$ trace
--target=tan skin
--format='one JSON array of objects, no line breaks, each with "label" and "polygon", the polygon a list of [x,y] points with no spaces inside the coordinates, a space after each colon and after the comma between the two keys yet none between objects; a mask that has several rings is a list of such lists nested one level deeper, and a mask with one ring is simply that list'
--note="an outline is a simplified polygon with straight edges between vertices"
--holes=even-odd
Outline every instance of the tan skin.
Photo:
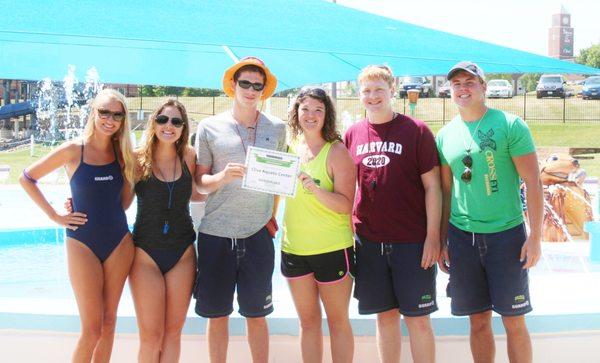
[{"label": "tan skin", "polygon": [[[154,261],[143,249],[136,247],[134,260],[129,277],[129,282],[134,301],[140,334],[140,347],[138,355],[138,362],[179,362],[181,343],[181,333],[185,320],[191,297],[196,270],[196,258],[193,245],[190,245],[175,266],[164,275]],[[180,178],[182,174],[181,163],[177,159],[175,143],[181,136],[183,128],[175,128],[170,121],[163,125],[154,124],[157,142],[152,165],[154,177],[164,181],[172,181],[175,174],[175,180]],[[194,149],[188,146],[184,153],[184,159],[194,181],[195,162],[196,157]],[[176,107],[166,106],[159,115],[181,118],[181,113]],[[136,183],[140,177],[140,166],[137,164]]]},{"label": "tan skin", "polygon": [[[184,253],[178,263],[170,270],[164,276],[152,258],[142,249],[136,247],[134,260],[129,276],[129,281],[134,301],[140,334],[140,346],[138,357],[139,362],[178,362],[180,354],[180,348],[181,330],[185,321],[187,310],[189,306],[195,273],[196,258],[192,245]],[[154,157],[153,167],[157,170],[155,174],[157,178],[175,173],[175,180],[182,176],[181,163],[174,164],[173,160],[177,157],[174,144],[181,136],[182,128],[175,128],[170,122],[164,125],[155,125],[155,131],[158,141]],[[190,147],[186,147],[184,159],[193,177],[195,162],[195,151]],[[169,117],[181,117],[179,110],[175,107],[168,106],[160,113]],[[130,197],[123,201],[127,208],[133,200],[133,194],[129,194]],[[141,171],[139,163],[136,170],[136,182],[140,180]],[[197,194],[204,200],[204,194]],[[70,204],[64,205],[69,210]],[[139,155],[135,154],[136,161]],[[191,188],[195,191],[195,185]],[[167,177],[169,181],[173,178]]]},{"label": "tan skin", "polygon": [[[245,165],[237,163],[228,163],[224,170],[211,174],[212,165],[197,165],[195,177],[198,192],[208,194],[216,191],[230,182],[243,178],[245,171]],[[232,79],[231,84],[235,91],[232,113],[233,117],[241,127],[255,126],[258,114],[258,106],[263,91],[255,91],[252,87],[245,89],[238,86]],[[267,363],[269,354],[269,336],[267,323],[264,317],[257,318],[246,318],[247,336],[253,363]],[[214,363],[225,363],[227,359],[227,353],[229,337],[228,330],[229,317],[209,318],[207,333],[210,361]],[[264,82],[264,78],[260,73],[247,71],[239,74],[239,80],[247,80],[253,83]],[[276,197],[272,216],[276,215],[278,200]]]},{"label": "tan skin", "polygon": [[[521,250],[520,261],[525,261],[522,269],[527,269],[536,265],[541,255],[541,233],[543,213],[543,194],[536,152],[511,158],[519,175],[523,179],[527,189],[526,197],[529,215],[530,232]],[[462,119],[466,122],[475,122],[482,118],[487,109],[485,105],[485,96],[486,84],[478,78],[466,72],[460,72],[450,80],[452,99],[457,104]],[[494,362],[495,346],[491,322],[491,310],[481,313],[470,315],[471,331],[470,339],[473,358],[476,363]],[[532,362],[532,347],[524,316],[502,316],[503,324],[507,333],[507,344],[510,362]],[[443,165],[441,169],[441,175],[443,199],[441,232],[442,250],[438,263],[440,269],[447,273],[451,265],[446,242],[451,203],[452,184],[454,178],[449,165]]]},{"label": "tan skin", "polygon": [[[124,283],[132,263],[134,251],[131,235],[127,233],[123,239],[103,264],[86,245],[72,238],[67,238],[66,244],[69,276],[78,306],[81,322],[81,334],[72,358],[72,362],[109,362],[114,338],[117,306],[120,299]],[[114,160],[114,153],[111,139],[122,125],[111,117],[104,119],[99,117],[97,109],[101,108],[116,112],[124,112],[123,107],[117,99],[105,95],[97,97],[96,102],[93,136],[84,141],[85,150],[84,162],[94,165],[102,165],[110,163]],[[70,179],[80,163],[81,155],[81,141],[73,141],[65,143],[27,169],[30,176],[37,180],[57,169],[64,166]],[[22,175],[19,181],[23,188],[36,204],[56,223],[67,228],[75,229],[87,222],[87,217],[79,212],[62,214],[54,210],[37,186]],[[122,198],[127,199],[131,193],[130,185],[126,182],[123,187]]]},{"label": "tan skin", "polygon": [[[442,196],[438,166],[420,176],[425,192],[425,202],[427,218],[427,231],[421,263],[421,267],[425,269],[430,268],[435,264],[439,257],[440,251],[440,228]],[[367,111],[367,119],[374,124],[382,124],[390,121],[395,117],[391,105],[391,101],[395,92],[395,88],[382,79],[366,79],[360,83],[360,98]],[[401,344],[400,315],[396,308],[377,314],[377,339],[380,362],[399,362]],[[404,316],[409,333],[411,351],[415,363],[435,362],[435,347],[434,338],[429,316],[413,317]]]},{"label": "tan skin", "polygon": [[[312,274],[295,279],[289,279],[288,282],[300,320],[301,330],[301,346],[303,362],[322,362],[323,350],[323,337],[321,327],[322,315],[320,305],[322,301],[325,310],[330,333],[332,362],[353,362],[354,340],[348,316],[348,309],[353,280],[348,275],[338,282],[326,284],[318,283]],[[334,183],[333,192],[322,189],[316,184],[311,176],[303,172],[298,177],[305,189],[313,193],[319,202],[334,212],[347,214],[351,213],[354,199],[356,178],[354,164],[348,151],[340,141],[332,145],[326,161],[327,172]],[[303,139],[298,146],[298,153],[304,163],[317,156],[326,142],[321,133],[325,118],[325,105],[319,100],[308,97],[298,106],[298,121],[302,131]]]}]

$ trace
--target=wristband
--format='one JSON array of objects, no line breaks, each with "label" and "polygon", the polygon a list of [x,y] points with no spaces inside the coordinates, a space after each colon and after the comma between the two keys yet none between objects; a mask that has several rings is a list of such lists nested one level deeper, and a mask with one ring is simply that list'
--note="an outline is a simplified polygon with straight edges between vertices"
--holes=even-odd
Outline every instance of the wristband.
[{"label": "wristband", "polygon": [[25,178],[29,181],[34,184],[37,184],[37,180],[30,176],[26,170],[24,169],[22,173]]}]

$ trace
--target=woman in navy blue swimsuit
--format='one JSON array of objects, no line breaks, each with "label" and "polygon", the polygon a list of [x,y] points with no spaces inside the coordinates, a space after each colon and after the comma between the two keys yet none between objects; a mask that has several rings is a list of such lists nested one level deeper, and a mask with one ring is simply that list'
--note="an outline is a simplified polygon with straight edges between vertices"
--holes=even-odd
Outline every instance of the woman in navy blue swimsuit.
[{"label": "woman in navy blue swimsuit", "polygon": [[[73,362],[108,362],[112,351],[117,309],[125,281],[133,261],[134,249],[122,202],[131,199],[134,170],[134,162],[130,141],[130,128],[127,109],[123,95],[114,90],[106,89],[99,92],[92,104],[92,109],[81,139],[66,142],[43,158],[24,170],[19,180],[22,186],[35,203],[55,222],[67,228],[66,242],[69,276],[79,310],[81,325],[81,334],[73,358]],[[72,196],[72,212],[64,214],[57,212],[49,203],[36,184],[36,180],[63,166],[69,178]]]},{"label": "woman in navy blue swimsuit", "polygon": [[175,362],[179,360],[181,333],[190,301],[196,272],[196,257],[193,245],[196,237],[189,209],[190,198],[192,194],[196,157],[194,149],[187,145],[189,126],[187,114],[184,106],[176,100],[168,100],[157,108],[149,119],[144,132],[145,141],[136,152],[135,193],[137,197],[137,214],[133,234],[135,246],[135,258],[129,277],[130,288],[133,295],[140,335],[140,348],[138,357],[140,362]]}]

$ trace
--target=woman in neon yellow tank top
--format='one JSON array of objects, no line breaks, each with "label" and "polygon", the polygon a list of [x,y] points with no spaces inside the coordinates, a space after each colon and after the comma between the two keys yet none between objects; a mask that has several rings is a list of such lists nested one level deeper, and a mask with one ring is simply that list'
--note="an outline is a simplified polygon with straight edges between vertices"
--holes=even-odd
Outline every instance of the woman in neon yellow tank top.
[{"label": "woman in neon yellow tank top", "polygon": [[290,151],[300,156],[301,170],[295,198],[287,198],[283,226],[281,269],[288,282],[301,323],[301,346],[303,361],[321,362],[323,353],[320,300],[324,306],[330,333],[331,351],[333,362],[352,362],[354,346],[353,335],[348,316],[348,309],[353,280],[351,276],[354,262],[353,239],[350,216],[355,192],[355,168],[349,153],[341,141],[341,137],[335,128],[335,110],[329,96],[321,88],[303,88],[291,108],[289,120],[292,136]]}]

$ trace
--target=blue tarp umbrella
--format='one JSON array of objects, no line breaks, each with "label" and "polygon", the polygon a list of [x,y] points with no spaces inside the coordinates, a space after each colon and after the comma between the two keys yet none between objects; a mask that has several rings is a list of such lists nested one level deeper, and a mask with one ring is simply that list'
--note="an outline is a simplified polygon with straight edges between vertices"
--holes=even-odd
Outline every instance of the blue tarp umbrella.
[{"label": "blue tarp umbrella", "polygon": [[12,104],[7,104],[0,107],[0,120],[32,114],[36,111],[32,103],[28,101],[25,102],[18,103]]},{"label": "blue tarp umbrella", "polygon": [[102,82],[220,88],[223,70],[232,64],[233,59],[251,55],[261,57],[280,79],[279,90],[314,83],[354,79],[361,68],[371,63],[387,63],[400,75],[418,75],[445,74],[451,65],[461,60],[471,60],[479,63],[487,72],[520,73],[526,72],[600,74],[600,70],[462,37],[355,10],[321,0],[263,0],[259,1],[195,0],[103,0],[65,0],[45,1],[22,0],[3,3],[2,9],[5,16],[0,24],[0,78],[37,80],[46,77],[62,80],[69,64],[75,65],[80,79],[88,68],[96,66]]}]

